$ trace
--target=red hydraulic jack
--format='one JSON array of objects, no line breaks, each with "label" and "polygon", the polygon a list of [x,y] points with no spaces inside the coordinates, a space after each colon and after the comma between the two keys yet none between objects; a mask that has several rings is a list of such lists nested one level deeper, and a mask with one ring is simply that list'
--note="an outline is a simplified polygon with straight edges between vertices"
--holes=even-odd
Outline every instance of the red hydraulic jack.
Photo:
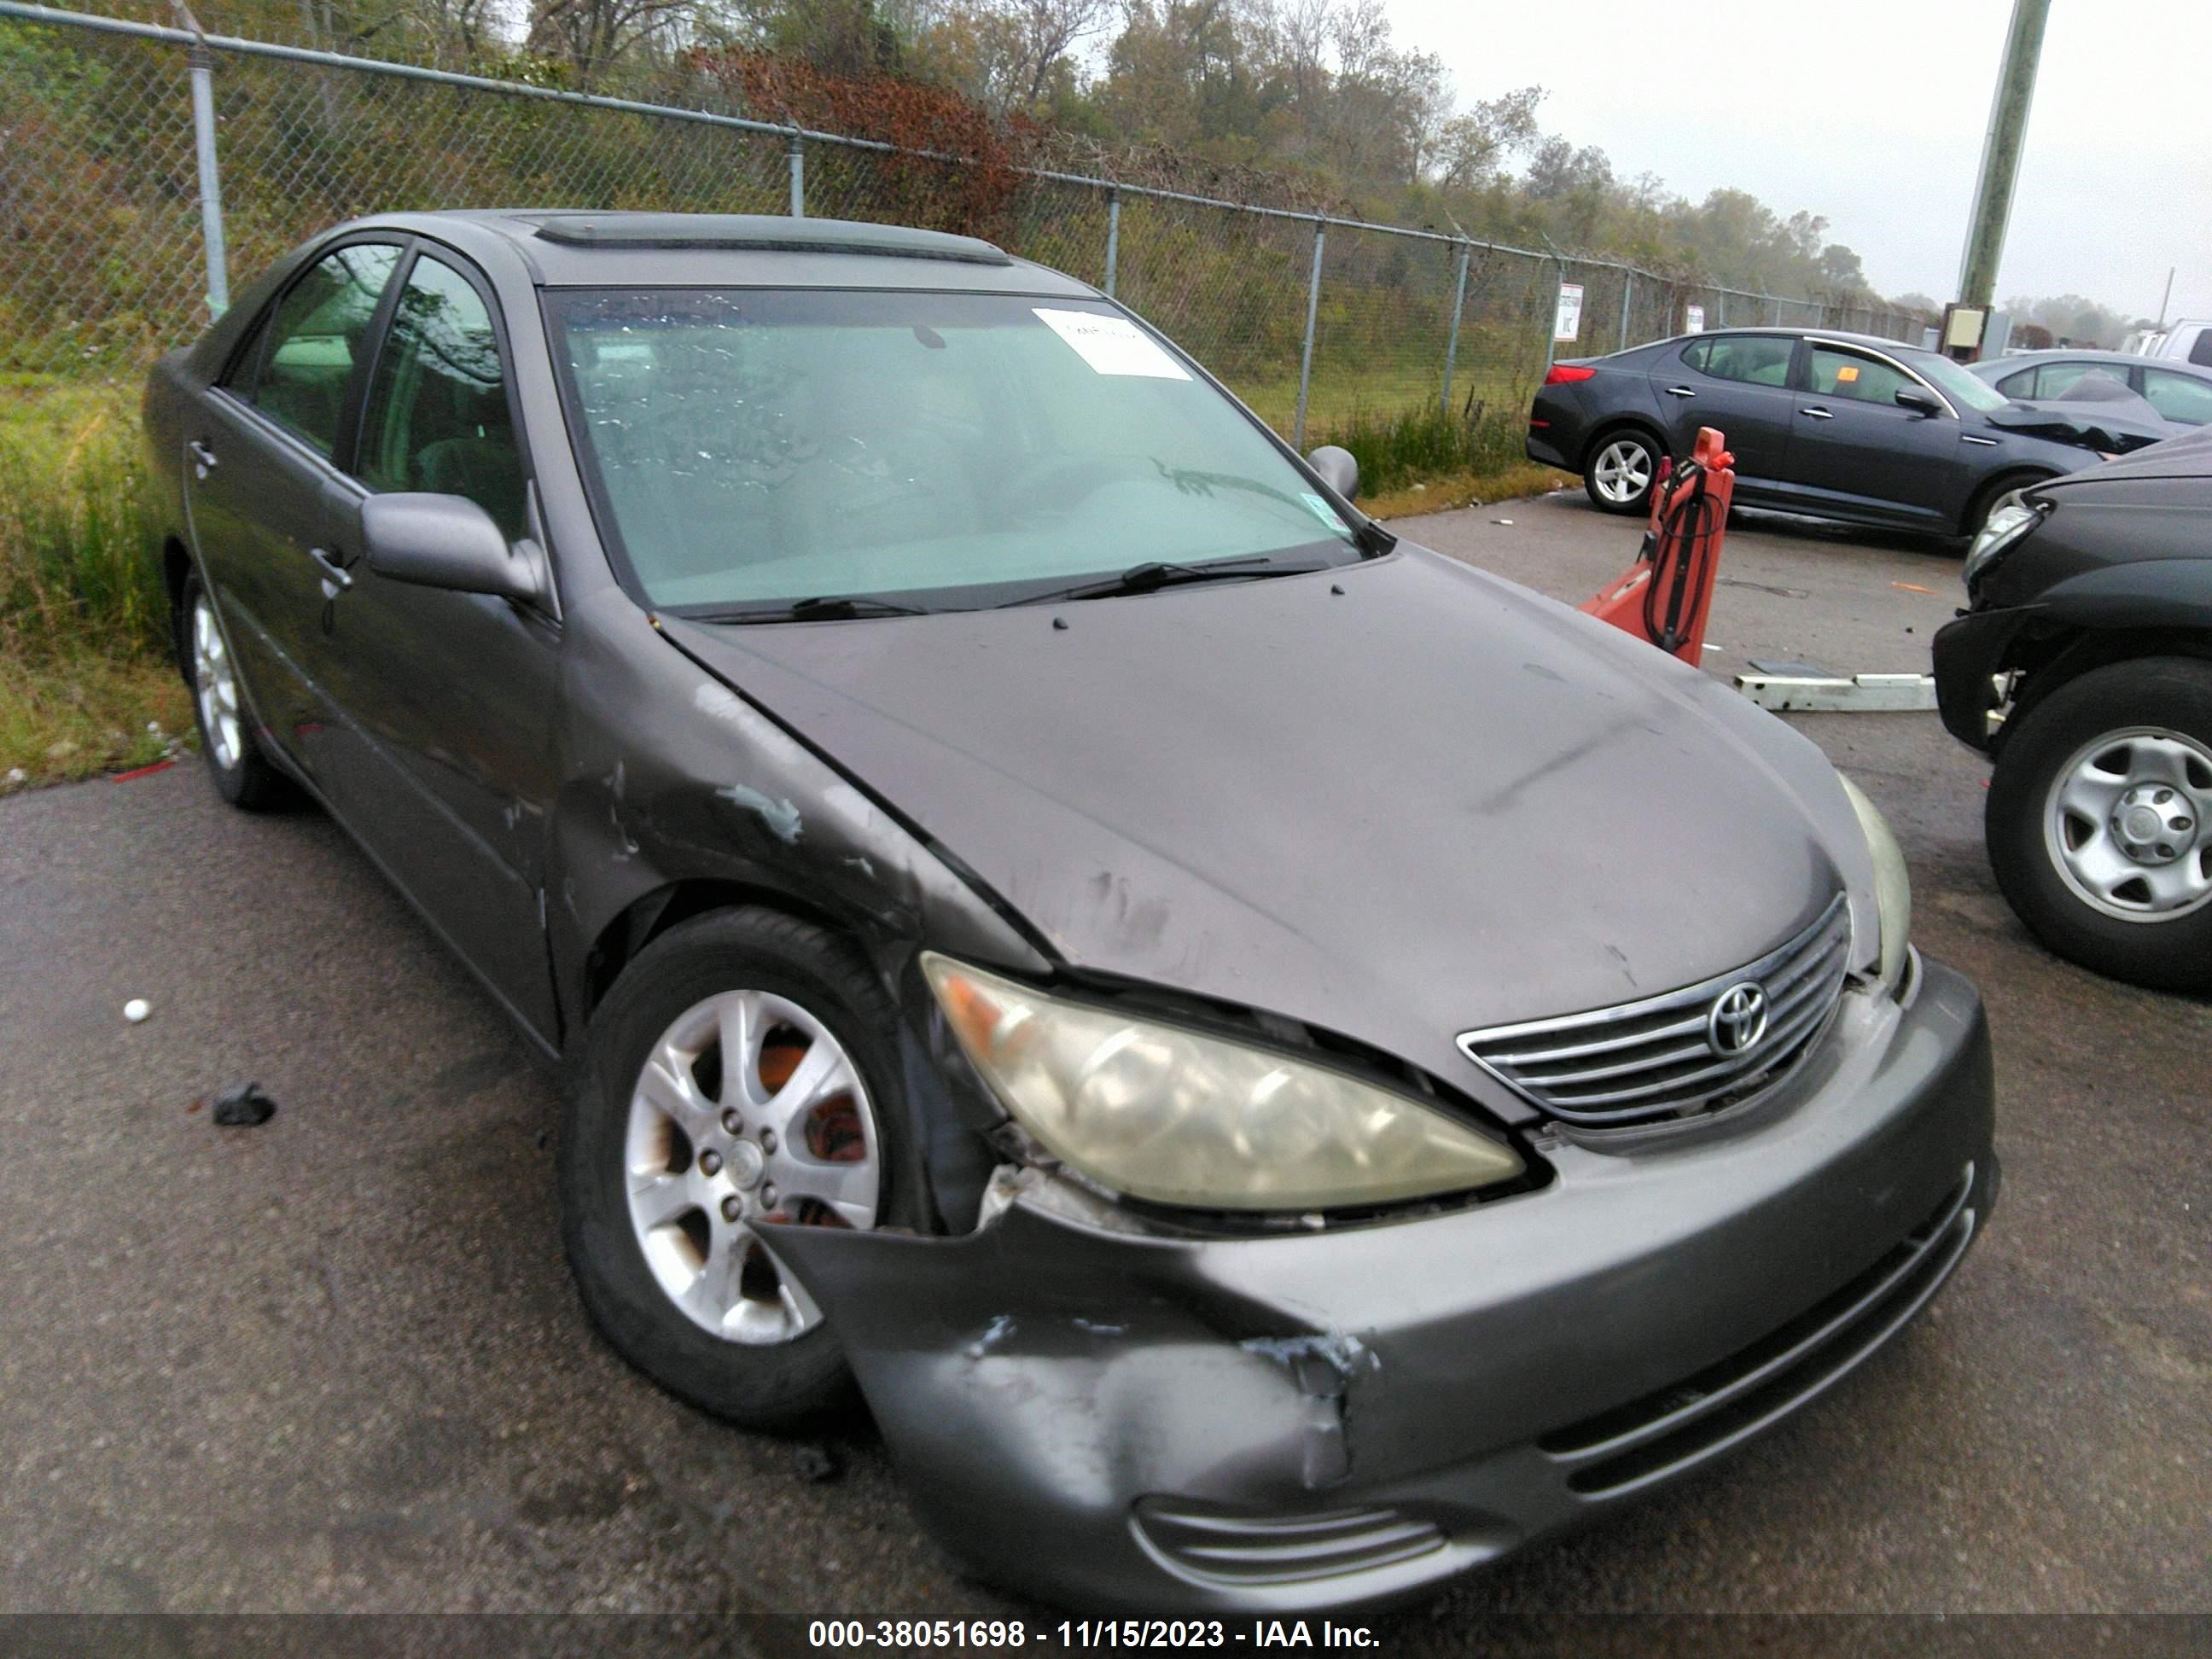
[{"label": "red hydraulic jack", "polygon": [[1651,518],[1637,561],[1625,574],[1580,605],[1581,610],[1641,638],[1696,666],[1699,665],[1734,483],[1733,457],[1724,449],[1724,434],[1713,428],[1700,428],[1692,458],[1678,471],[1662,458],[1654,487]]}]

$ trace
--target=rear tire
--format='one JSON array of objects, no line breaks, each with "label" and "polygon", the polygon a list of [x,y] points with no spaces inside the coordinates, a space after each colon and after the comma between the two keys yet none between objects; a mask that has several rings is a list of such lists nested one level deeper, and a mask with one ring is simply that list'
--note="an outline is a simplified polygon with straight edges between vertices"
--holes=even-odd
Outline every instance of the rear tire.
[{"label": "rear tire", "polygon": [[899,1179],[904,1129],[892,1004],[859,951],[820,928],[776,911],[742,908],[707,915],[674,927],[627,965],[593,1015],[565,1115],[557,1158],[563,1241],[585,1308],[603,1335],[626,1360],[670,1392],[708,1413],[754,1429],[793,1429],[849,1405],[854,1391],[830,1316],[766,1250],[751,1224],[759,1219],[915,1229],[924,1219],[914,1183]]},{"label": "rear tire", "polygon": [[1647,513],[1662,453],[1658,441],[1638,428],[1616,428],[1602,433],[1593,441],[1584,474],[1585,489],[1590,501],[1602,511],[1621,514]]},{"label": "rear tire", "polygon": [[2212,663],[2170,656],[2118,663],[2085,673],[2014,718],[2025,723],[2008,734],[1996,766],[1986,805],[1985,837],[1993,871],[2005,896],[2029,928],[2055,953],[2116,979],[2161,989],[2194,991],[2212,988]]},{"label": "rear tire", "polygon": [[196,573],[187,578],[179,603],[179,666],[191,690],[203,756],[217,793],[229,804],[246,811],[264,811],[290,803],[295,797],[295,785],[265,757],[246,705],[234,659],[202,580]]}]

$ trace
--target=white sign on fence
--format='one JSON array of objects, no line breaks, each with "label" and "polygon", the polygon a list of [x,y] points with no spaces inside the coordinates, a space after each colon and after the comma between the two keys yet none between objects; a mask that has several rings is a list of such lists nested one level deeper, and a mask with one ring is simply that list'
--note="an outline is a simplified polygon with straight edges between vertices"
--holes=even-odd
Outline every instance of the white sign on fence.
[{"label": "white sign on fence", "polygon": [[1577,338],[1583,294],[1583,285],[1562,283],[1559,290],[1553,339],[1557,342],[1571,342]]},{"label": "white sign on fence", "polygon": [[1688,333],[1700,333],[1705,331],[1705,310],[1701,306],[1691,305],[1686,307],[1685,330]]}]

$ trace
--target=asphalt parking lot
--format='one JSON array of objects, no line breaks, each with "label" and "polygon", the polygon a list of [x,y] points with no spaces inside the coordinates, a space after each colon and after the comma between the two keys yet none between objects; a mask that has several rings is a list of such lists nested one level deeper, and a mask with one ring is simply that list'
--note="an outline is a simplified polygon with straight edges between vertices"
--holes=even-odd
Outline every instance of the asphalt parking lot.
[{"label": "asphalt parking lot", "polygon": [[[864,1421],[805,1445],[736,1432],[674,1403],[625,1369],[587,1330],[562,1264],[552,1206],[552,1091],[468,979],[331,823],[310,812],[252,819],[222,807],[192,761],[156,775],[0,800],[0,1255],[9,1288],[0,1304],[0,1611],[781,1611],[817,1615],[1003,1616],[1012,1605],[957,1576],[918,1531],[884,1450]],[[1917,942],[1981,984],[1996,1036],[2004,1199],[1982,1243],[1925,1319],[1810,1411],[1661,1499],[1377,1623],[1388,1646],[1450,1648],[1488,1613],[2212,1611],[2212,1188],[2205,1064],[2212,1006],[2106,982],[2045,954],[1999,898],[1981,851],[1984,766],[1923,714],[1794,718],[1892,816],[1913,867]],[[1732,530],[1711,630],[1716,672],[1756,657],[1805,657],[1844,672],[1917,669],[1957,599],[1956,553],[1746,517]],[[1637,527],[1594,513],[1577,492],[1409,521],[1400,531],[1563,598],[1579,599],[1627,564]],[[280,1103],[265,1127],[218,1131],[206,1106],[222,1086],[251,1079]],[[1651,875],[1626,823],[1598,827],[1624,879]],[[1710,1632],[1654,1625],[1635,1638],[1642,1652],[1708,1647]],[[123,1020],[131,997],[153,1005],[144,1024]]]}]

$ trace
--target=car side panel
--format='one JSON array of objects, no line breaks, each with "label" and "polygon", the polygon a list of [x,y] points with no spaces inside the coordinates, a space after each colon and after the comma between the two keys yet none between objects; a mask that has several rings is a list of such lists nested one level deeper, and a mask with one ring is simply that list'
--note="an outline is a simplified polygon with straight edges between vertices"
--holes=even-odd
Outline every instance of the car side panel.
[{"label": "car side panel", "polygon": [[[327,701],[302,648],[321,628],[324,602],[319,572],[310,554],[327,540],[324,492],[336,476],[329,464],[276,430],[220,389],[199,391],[182,425],[185,514],[191,548],[207,583],[262,732],[313,782],[328,776],[333,732]],[[207,465],[194,445],[214,460]]]},{"label": "car side panel", "polygon": [[1945,416],[1926,416],[1903,408],[1808,392],[1795,395],[1793,426],[1786,461],[1787,480],[1806,511],[1833,513],[1917,529],[1946,531],[1955,522],[1963,505],[1965,470],[1960,462],[1960,422]]},{"label": "car side panel", "polygon": [[1692,453],[1700,427],[1720,428],[1735,460],[1738,499],[1772,496],[1784,475],[1785,456],[1792,437],[1793,393],[1787,387],[1726,380],[1697,372],[1681,361],[1680,346],[1654,362],[1647,380],[1651,402],[1662,410],[1670,451],[1680,457]]}]

